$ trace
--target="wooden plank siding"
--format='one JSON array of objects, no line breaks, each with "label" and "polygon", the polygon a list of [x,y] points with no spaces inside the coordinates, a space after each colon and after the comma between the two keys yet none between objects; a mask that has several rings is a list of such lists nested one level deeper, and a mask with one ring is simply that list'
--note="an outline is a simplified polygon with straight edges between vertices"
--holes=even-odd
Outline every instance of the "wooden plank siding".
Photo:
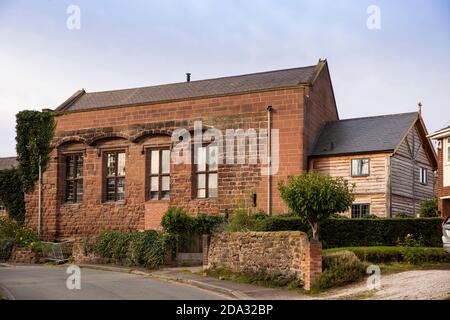
[{"label": "wooden plank siding", "polygon": [[[430,160],[422,144],[426,142],[421,137],[415,125],[409,132],[405,139],[399,146],[391,159],[391,199],[392,215],[405,214],[413,216],[418,214],[421,201],[434,197],[434,191],[435,180],[434,171]],[[427,168],[427,184],[420,184],[420,168]]]},{"label": "wooden plank siding", "polygon": [[[370,213],[382,217],[386,217],[389,210],[389,203],[387,195],[388,189],[388,182],[389,161],[390,153],[378,153],[374,154],[356,155],[335,156],[319,157],[310,159],[310,168],[315,170],[321,174],[328,175],[334,177],[342,177],[351,184],[355,184],[354,195],[355,198],[354,203],[366,203],[370,205]],[[356,177],[352,177],[351,172],[351,160],[358,158],[369,158],[369,176]],[[350,217],[350,210],[344,214]]]}]

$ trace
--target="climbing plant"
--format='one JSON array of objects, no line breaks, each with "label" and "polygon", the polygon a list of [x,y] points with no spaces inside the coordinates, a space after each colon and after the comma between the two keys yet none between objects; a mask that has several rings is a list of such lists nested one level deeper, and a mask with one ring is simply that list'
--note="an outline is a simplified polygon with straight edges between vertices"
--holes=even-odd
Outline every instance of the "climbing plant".
[{"label": "climbing plant", "polygon": [[43,112],[26,110],[19,112],[16,116],[16,145],[17,159],[19,163],[19,173],[20,179],[23,185],[23,191],[27,192],[32,190],[35,184],[38,180],[39,172],[39,165],[41,165],[43,172],[47,167],[50,160],[50,153],[52,149],[51,144],[54,135],[55,125],[54,114],[51,112]]},{"label": "climbing plant", "polygon": [[20,222],[24,221],[24,215],[25,211],[24,204],[24,195],[22,181],[20,177],[19,170],[15,168],[13,169],[8,169],[0,170],[0,200],[7,210],[10,217]]}]

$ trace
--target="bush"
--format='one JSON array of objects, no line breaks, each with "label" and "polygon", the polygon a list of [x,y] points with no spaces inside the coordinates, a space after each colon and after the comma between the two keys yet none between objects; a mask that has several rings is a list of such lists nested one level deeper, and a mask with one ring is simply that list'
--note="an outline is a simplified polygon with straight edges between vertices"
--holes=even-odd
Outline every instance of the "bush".
[{"label": "bush", "polygon": [[260,221],[264,220],[266,217],[265,215],[257,214],[253,214],[249,212],[246,208],[242,206],[234,210],[232,218],[227,226],[227,230],[233,232],[241,231],[258,230]]},{"label": "bush", "polygon": [[179,208],[171,207],[167,211],[162,218],[161,223],[162,226],[166,232],[171,234],[178,235],[182,234],[184,235],[195,234],[199,235],[206,234],[211,234],[216,227],[226,221],[224,217],[218,216],[211,216],[204,214],[200,214],[196,217],[193,217],[183,210]]},{"label": "bush", "polygon": [[24,197],[23,186],[20,175],[19,170],[14,168],[15,169],[8,169],[0,170],[0,200],[3,204],[7,210],[8,216],[22,222],[24,221],[25,211]]},{"label": "bush", "polygon": [[210,216],[205,214],[201,214],[194,218],[193,217],[194,223],[193,232],[199,235],[206,234],[210,234],[219,226],[225,223],[226,219],[222,216]]},{"label": "bush", "polygon": [[[324,255],[342,251],[351,251],[362,261],[373,263],[383,263],[406,262],[410,263],[427,262],[450,262],[450,255],[445,252],[442,248],[417,247],[397,247],[375,246],[373,247],[348,247],[328,249],[324,250]],[[414,250],[418,248],[420,250]],[[413,250],[409,249],[413,248]]]},{"label": "bush", "polygon": [[6,238],[4,239],[0,239],[0,261],[5,261],[9,259],[11,255],[12,250],[14,246],[14,239],[10,239]]},{"label": "bush", "polygon": [[278,185],[281,197],[291,210],[293,215],[298,216],[306,224],[310,227],[312,232],[311,237],[314,240],[319,240],[319,227],[333,214],[346,211],[351,205],[353,201],[352,188],[349,188],[348,182],[341,178],[336,178],[321,175],[313,171],[310,171],[296,177],[290,176],[285,184],[281,181]]},{"label": "bush", "polygon": [[16,221],[12,219],[6,218],[0,218],[0,239],[14,239],[14,245],[20,247],[27,247],[31,248],[35,246],[39,241],[38,237],[36,235],[33,230]]},{"label": "bush", "polygon": [[172,242],[173,238],[164,234],[160,234],[153,230],[139,232],[121,232],[117,231],[105,232],[99,235],[95,248],[95,252],[103,258],[111,259],[114,262],[131,266],[142,266],[152,268],[156,268],[164,263],[165,254]]},{"label": "bush", "polygon": [[[429,247],[438,247],[442,246],[442,218],[391,218],[387,219],[330,219],[325,223],[321,225],[321,238],[324,248],[360,246],[396,246],[398,239],[404,239],[408,234],[412,234],[423,239],[423,245]],[[261,231],[286,231],[291,230],[306,231],[309,229],[301,219],[296,217],[276,216],[278,217],[269,217],[259,222],[255,229]]]},{"label": "bush", "polygon": [[437,196],[433,198],[428,200],[423,201],[420,206],[419,213],[420,213],[420,217],[437,217],[439,216],[438,209],[438,205]]},{"label": "bush", "polygon": [[363,278],[366,273],[366,265],[360,261],[354,253],[350,251],[341,251],[323,255],[323,272],[315,282],[313,287],[317,289],[326,289],[354,282]]}]

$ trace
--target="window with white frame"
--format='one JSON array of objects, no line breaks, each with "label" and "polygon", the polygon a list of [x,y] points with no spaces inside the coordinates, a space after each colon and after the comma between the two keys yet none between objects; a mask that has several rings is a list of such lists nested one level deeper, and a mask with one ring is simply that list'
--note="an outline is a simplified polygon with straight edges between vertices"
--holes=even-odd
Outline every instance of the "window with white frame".
[{"label": "window with white frame", "polygon": [[359,158],[357,159],[352,159],[351,166],[351,175],[354,176],[368,176],[369,174],[369,159],[367,158]]},{"label": "window with white frame", "polygon": [[427,169],[422,167],[420,167],[419,170],[420,170],[419,173],[420,183],[423,184],[427,184]]},{"label": "window with white frame", "polygon": [[148,151],[149,163],[150,161],[149,170],[149,179],[150,183],[149,188],[149,196],[148,194],[150,200],[168,200],[170,197],[170,152],[169,148],[164,148],[160,149],[154,149]]},{"label": "window with white frame", "polygon": [[197,162],[195,165],[195,174],[196,198],[214,198],[218,196],[218,146],[203,146],[195,148],[195,158]]}]

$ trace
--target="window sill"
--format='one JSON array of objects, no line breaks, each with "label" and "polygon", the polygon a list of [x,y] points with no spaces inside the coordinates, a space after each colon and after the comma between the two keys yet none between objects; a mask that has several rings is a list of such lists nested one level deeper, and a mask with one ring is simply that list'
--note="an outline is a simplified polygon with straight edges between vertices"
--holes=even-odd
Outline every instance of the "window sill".
[{"label": "window sill", "polygon": [[83,202],[71,203],[73,202],[63,202],[62,204],[61,202],[61,207],[81,207],[83,204]]},{"label": "window sill", "polygon": [[105,201],[101,203],[104,205],[126,205],[126,201]]},{"label": "window sill", "polygon": [[365,178],[370,176],[370,174],[366,174],[368,175],[353,175],[350,177],[355,178]]},{"label": "window sill", "polygon": [[157,199],[151,200],[152,199],[148,199],[147,198],[146,203],[165,203],[170,202],[171,199],[161,199],[155,200]]},{"label": "window sill", "polygon": [[218,197],[203,198],[199,198],[196,197],[191,200],[200,201],[216,202],[218,199]]}]

